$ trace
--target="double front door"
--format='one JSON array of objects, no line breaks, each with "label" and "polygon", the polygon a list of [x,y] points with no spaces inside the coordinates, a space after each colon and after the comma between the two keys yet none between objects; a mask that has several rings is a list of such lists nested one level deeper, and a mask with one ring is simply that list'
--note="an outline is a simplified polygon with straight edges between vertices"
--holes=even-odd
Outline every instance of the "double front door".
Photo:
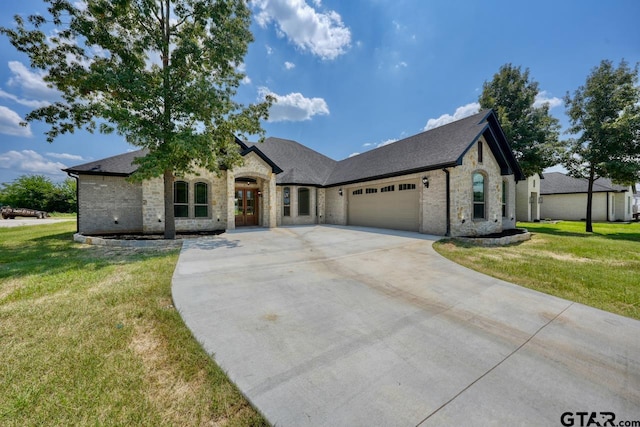
[{"label": "double front door", "polygon": [[258,189],[244,189],[236,188],[235,193],[235,226],[247,226],[258,225]]}]

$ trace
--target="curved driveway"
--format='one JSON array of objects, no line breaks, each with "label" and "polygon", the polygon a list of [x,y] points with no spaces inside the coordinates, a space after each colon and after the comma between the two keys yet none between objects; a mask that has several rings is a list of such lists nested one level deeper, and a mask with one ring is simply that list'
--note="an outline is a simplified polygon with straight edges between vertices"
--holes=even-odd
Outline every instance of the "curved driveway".
[{"label": "curved driveway", "polygon": [[632,320],[513,285],[472,271],[440,257],[431,247],[437,238],[413,233],[349,227],[312,226],[235,231],[212,238],[185,241],[173,279],[173,296],[176,307],[195,336],[239,388],[272,424],[280,426],[326,426],[559,425],[564,412],[612,411],[618,420],[640,420],[640,322]]}]

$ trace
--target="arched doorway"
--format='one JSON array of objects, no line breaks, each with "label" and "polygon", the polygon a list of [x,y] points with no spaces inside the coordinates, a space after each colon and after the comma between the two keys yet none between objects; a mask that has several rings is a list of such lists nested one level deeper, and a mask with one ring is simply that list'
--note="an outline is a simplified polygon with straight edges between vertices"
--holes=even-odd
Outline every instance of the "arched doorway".
[{"label": "arched doorway", "polygon": [[261,193],[256,179],[246,177],[235,179],[235,194],[234,198],[235,222],[235,227],[250,226],[256,226],[260,224],[260,217],[259,213],[260,207],[259,198]]}]

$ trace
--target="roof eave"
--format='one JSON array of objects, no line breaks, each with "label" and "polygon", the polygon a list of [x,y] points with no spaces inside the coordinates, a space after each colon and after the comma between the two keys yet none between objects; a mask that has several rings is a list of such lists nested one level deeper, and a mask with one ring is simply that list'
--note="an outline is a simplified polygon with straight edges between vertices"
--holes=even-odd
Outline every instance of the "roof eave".
[{"label": "roof eave", "polygon": [[456,162],[448,162],[444,163],[417,168],[405,170],[397,172],[390,173],[372,176],[359,179],[345,181],[334,183],[326,184],[321,187],[325,188],[336,187],[336,186],[347,185],[371,181],[375,180],[391,178],[406,175],[423,172],[426,172],[449,167],[455,167],[461,165]]}]

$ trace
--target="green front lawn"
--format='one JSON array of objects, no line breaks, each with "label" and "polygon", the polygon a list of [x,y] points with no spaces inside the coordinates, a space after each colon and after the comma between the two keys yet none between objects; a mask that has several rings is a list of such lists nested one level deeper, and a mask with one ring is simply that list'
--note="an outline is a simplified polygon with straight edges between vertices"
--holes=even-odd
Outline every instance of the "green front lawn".
[{"label": "green front lawn", "polygon": [[594,233],[584,233],[585,223],[564,221],[556,223],[518,223],[518,227],[527,228],[533,235],[530,241],[503,247],[481,247],[462,243],[454,239],[437,242],[433,247],[442,255],[467,267],[516,284],[640,320],[640,223],[594,223]]},{"label": "green front lawn", "polygon": [[149,426],[240,425],[261,425],[266,424],[194,339],[173,306],[170,292],[171,278],[179,253],[175,250],[154,250],[112,249],[75,244],[72,240],[76,222],[64,222],[56,224],[0,229],[0,378],[0,426],[56,425],[145,425]]}]

